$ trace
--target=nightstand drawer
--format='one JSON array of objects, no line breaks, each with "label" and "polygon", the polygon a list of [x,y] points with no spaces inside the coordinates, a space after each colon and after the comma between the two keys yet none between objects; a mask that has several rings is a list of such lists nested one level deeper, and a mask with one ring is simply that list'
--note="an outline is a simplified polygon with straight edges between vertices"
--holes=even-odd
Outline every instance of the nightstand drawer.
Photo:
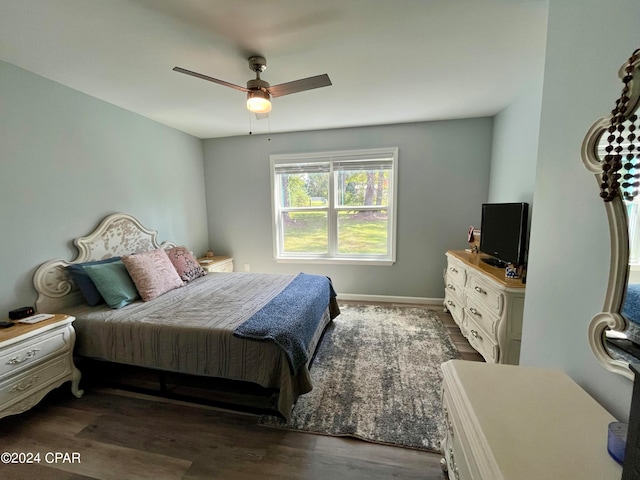
[{"label": "nightstand drawer", "polygon": [[71,367],[68,357],[64,355],[36,368],[24,370],[22,374],[10,377],[0,384],[0,405],[3,409],[10,406],[13,403],[38,391],[44,386],[57,380],[71,373]]},{"label": "nightstand drawer", "polygon": [[36,363],[48,357],[53,354],[58,354],[70,350],[69,328],[65,327],[50,331],[45,332],[15,346],[2,351],[0,354],[0,379],[9,374],[14,374],[34,363]]}]

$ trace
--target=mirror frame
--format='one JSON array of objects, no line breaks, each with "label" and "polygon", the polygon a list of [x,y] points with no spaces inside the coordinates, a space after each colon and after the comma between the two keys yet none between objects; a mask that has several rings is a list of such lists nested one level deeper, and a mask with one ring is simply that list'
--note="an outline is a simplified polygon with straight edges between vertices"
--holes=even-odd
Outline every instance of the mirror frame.
[{"label": "mirror frame", "polygon": [[[605,207],[609,224],[611,249],[609,279],[602,312],[595,315],[589,324],[588,333],[589,342],[595,356],[606,369],[633,380],[634,375],[628,363],[612,358],[606,346],[605,333],[607,329],[622,331],[627,330],[627,320],[621,313],[627,287],[629,268],[628,262],[629,254],[628,218],[619,188],[617,187],[615,197],[611,199],[605,198]],[[603,175],[603,163],[598,154],[598,147],[602,137],[612,125],[624,122],[636,112],[640,98],[640,49],[635,51],[627,62],[620,68],[618,75],[625,85],[623,93],[627,90],[627,109],[622,116],[619,112],[616,119],[617,106],[611,114],[596,121],[588,131],[582,144],[581,153],[582,160],[586,168],[595,175],[599,187],[605,182]],[[620,105],[621,99],[615,105]],[[631,74],[631,81],[627,78]],[[638,80],[632,78],[637,76]]]}]

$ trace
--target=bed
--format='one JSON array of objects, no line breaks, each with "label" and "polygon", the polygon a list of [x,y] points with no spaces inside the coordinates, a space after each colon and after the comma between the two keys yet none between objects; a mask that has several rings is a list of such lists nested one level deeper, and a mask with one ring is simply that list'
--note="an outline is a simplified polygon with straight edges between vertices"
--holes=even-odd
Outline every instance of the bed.
[{"label": "bed", "polygon": [[150,252],[169,251],[179,247],[173,242],[158,243],[156,231],[146,228],[135,218],[126,214],[114,214],[105,218],[93,232],[73,241],[79,251],[78,257],[71,261],[57,259],[46,262],[39,267],[34,276],[34,285],[38,293],[37,312],[70,314],[75,317],[76,354],[85,357],[165,371],[251,382],[277,392],[273,407],[288,420],[296,398],[312,389],[308,365],[326,326],[340,313],[330,279],[322,276],[302,274],[294,275],[239,272],[235,273],[213,273],[197,277],[148,301],[138,299],[121,308],[113,308],[105,304],[89,306],[68,272],[79,264],[113,258],[142,258]]}]

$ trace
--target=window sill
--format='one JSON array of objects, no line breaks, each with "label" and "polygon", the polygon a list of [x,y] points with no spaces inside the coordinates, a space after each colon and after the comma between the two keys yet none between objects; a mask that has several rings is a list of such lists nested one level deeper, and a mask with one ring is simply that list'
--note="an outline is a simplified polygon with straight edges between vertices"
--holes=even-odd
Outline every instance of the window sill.
[{"label": "window sill", "polygon": [[275,259],[277,263],[289,263],[312,264],[331,264],[352,265],[391,266],[395,264],[395,260],[367,259],[341,258],[277,258]]}]

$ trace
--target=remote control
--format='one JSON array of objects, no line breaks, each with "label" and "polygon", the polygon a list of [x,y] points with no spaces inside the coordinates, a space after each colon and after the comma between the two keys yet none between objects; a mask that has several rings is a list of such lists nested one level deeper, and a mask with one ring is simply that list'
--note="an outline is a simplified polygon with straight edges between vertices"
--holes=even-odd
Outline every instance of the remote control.
[{"label": "remote control", "polygon": [[32,316],[19,320],[19,323],[32,324],[52,318],[55,315],[51,314],[37,314]]},{"label": "remote control", "polygon": [[13,326],[15,324],[12,322],[4,321],[0,321],[0,328],[8,328]]}]

